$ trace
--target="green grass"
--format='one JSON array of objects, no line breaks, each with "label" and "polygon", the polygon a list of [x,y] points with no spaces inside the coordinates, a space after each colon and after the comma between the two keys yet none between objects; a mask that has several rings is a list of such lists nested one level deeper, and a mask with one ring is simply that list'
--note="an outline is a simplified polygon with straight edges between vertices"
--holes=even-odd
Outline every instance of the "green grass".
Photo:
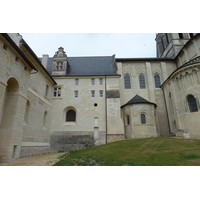
[{"label": "green grass", "polygon": [[181,139],[171,138],[150,138],[146,139],[137,139],[120,141],[111,143],[82,150],[72,152],[64,154],[57,163],[53,164],[56,166],[200,166],[200,140]]}]

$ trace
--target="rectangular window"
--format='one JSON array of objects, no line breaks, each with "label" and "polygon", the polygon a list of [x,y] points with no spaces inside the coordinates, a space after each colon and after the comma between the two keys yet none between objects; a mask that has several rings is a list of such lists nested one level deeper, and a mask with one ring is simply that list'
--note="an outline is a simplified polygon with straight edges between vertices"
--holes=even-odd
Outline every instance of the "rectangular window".
[{"label": "rectangular window", "polygon": [[7,47],[4,43],[3,48],[6,52],[7,51]]},{"label": "rectangular window", "polygon": [[95,85],[95,79],[93,77],[91,80],[91,84],[94,85]]},{"label": "rectangular window", "polygon": [[15,62],[18,62],[18,57],[15,57]]},{"label": "rectangular window", "polygon": [[99,92],[100,97],[103,97],[103,91],[101,89]]},{"label": "rectangular window", "polygon": [[56,65],[56,70],[63,70],[63,62],[57,62]]},{"label": "rectangular window", "polygon": [[61,87],[55,87],[54,89],[53,96],[56,97],[61,97]]},{"label": "rectangular window", "polygon": [[75,79],[75,85],[79,85],[79,79]]},{"label": "rectangular window", "polygon": [[103,78],[100,78],[99,80],[99,84],[102,85],[103,85]]},{"label": "rectangular window", "polygon": [[78,96],[78,91],[74,91],[74,94],[77,99]]},{"label": "rectangular window", "polygon": [[95,91],[91,91],[91,97],[95,97]]},{"label": "rectangular window", "polygon": [[47,84],[46,87],[45,95],[48,96],[49,86]]}]

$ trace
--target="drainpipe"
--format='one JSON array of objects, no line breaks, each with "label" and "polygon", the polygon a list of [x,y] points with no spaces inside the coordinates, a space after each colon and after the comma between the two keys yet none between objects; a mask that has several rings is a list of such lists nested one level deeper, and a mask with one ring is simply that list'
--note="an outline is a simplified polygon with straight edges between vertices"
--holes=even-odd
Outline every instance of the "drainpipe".
[{"label": "drainpipe", "polygon": [[107,85],[106,79],[106,75],[105,78],[105,113],[106,117],[105,115],[106,119],[106,129],[105,142],[107,145],[107,128],[108,130],[107,123],[107,103],[106,90],[106,83]]},{"label": "drainpipe", "polygon": [[167,118],[169,126],[170,133],[172,133],[170,124],[169,117],[168,113],[167,108],[166,98],[164,90],[161,86],[160,88],[162,89],[164,97],[165,105],[167,116]]}]

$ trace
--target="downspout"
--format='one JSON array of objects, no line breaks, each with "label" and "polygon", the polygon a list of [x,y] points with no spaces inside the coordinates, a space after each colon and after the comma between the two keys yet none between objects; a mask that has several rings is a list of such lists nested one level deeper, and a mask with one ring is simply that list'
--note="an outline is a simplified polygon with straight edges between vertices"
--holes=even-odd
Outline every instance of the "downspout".
[{"label": "downspout", "polygon": [[106,90],[106,83],[107,85],[106,79],[106,75],[105,77],[105,113],[106,117],[105,115],[106,119],[106,128],[105,141],[106,145],[107,143],[107,128],[108,130],[107,123],[107,99],[106,95],[107,97],[106,93],[107,95]]},{"label": "downspout", "polygon": [[169,117],[167,110],[167,106],[165,93],[163,88],[161,87],[159,88],[161,88],[163,92],[165,105],[167,116],[167,118],[169,126],[170,133],[172,133],[170,124]]}]

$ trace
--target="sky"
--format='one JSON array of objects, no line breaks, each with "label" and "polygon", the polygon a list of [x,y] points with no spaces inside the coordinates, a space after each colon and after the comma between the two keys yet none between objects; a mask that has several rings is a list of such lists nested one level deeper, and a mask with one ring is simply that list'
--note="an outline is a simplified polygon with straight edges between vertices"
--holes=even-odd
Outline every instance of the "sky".
[{"label": "sky", "polygon": [[42,57],[43,54],[47,54],[52,58],[59,47],[63,47],[68,57],[89,56],[111,56],[115,54],[117,58],[131,58],[152,57],[156,57],[156,44],[155,40],[156,34],[154,33],[20,33],[24,39],[32,49],[38,57]]}]

